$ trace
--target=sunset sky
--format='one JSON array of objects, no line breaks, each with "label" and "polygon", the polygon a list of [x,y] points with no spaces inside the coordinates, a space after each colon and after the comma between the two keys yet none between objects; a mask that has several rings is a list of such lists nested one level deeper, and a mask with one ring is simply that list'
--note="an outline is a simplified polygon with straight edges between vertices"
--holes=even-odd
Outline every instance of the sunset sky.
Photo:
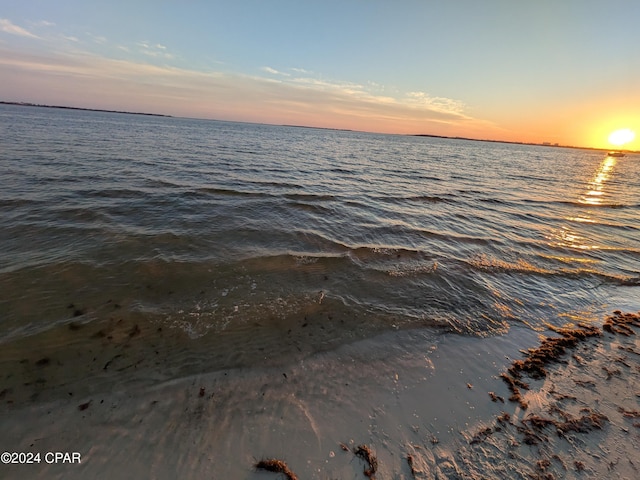
[{"label": "sunset sky", "polygon": [[637,133],[635,140],[623,147],[640,151],[640,0],[486,0],[431,1],[427,0],[321,0],[154,1],[0,0],[0,100],[158,113],[190,117],[281,124],[292,124],[393,133],[416,133],[610,148],[606,137],[614,130],[628,128]]}]

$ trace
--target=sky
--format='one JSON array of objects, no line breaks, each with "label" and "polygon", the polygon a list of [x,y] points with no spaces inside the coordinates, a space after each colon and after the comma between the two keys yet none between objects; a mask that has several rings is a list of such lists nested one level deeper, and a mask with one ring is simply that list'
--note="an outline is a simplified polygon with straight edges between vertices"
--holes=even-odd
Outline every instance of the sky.
[{"label": "sky", "polygon": [[393,0],[236,0],[232,1],[98,0],[0,0],[0,100],[155,113],[189,117],[277,124],[290,124],[388,133],[421,134],[609,148],[608,135],[616,129],[630,129],[638,135],[623,147],[640,151],[640,0]]}]

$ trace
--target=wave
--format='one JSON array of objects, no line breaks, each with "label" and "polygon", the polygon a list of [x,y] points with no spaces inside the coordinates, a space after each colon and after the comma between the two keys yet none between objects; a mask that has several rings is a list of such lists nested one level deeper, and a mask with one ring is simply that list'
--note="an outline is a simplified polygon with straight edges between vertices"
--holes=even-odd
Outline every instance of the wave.
[{"label": "wave", "polygon": [[512,202],[507,201],[496,198],[489,198],[483,197],[485,198],[480,198],[476,200],[483,203],[486,203],[502,205],[512,205]]},{"label": "wave", "polygon": [[533,175],[522,175],[512,174],[510,175],[506,175],[506,178],[515,179],[519,179],[528,181],[532,181],[544,183],[553,183],[557,179],[549,177],[544,177]]},{"label": "wave", "polygon": [[144,178],[144,186],[151,189],[160,188],[165,188],[169,187],[170,188],[181,187],[184,186],[176,182],[165,179],[153,178]]},{"label": "wave", "polygon": [[570,278],[583,279],[597,279],[604,283],[608,283],[623,286],[636,286],[640,285],[640,277],[634,277],[608,273],[594,268],[589,268],[582,266],[571,268],[547,268],[535,265],[524,259],[519,259],[510,262],[483,254],[478,254],[467,261],[468,265],[474,269],[480,271],[496,273],[505,273],[532,274],[538,276]]},{"label": "wave", "polygon": [[251,180],[247,180],[246,182],[252,184],[259,185],[265,187],[274,187],[280,189],[300,189],[305,188],[301,185],[296,183],[292,183],[280,181]]},{"label": "wave", "polygon": [[245,191],[240,190],[223,188],[215,187],[202,187],[194,190],[193,191],[198,194],[217,196],[226,196],[249,197],[259,197],[257,198],[273,197],[273,194],[261,192]]},{"label": "wave", "polygon": [[330,214],[334,211],[332,209],[319,204],[307,203],[297,201],[293,201],[288,204],[296,209],[303,211],[324,215]]},{"label": "wave", "polygon": [[402,247],[363,246],[357,246],[349,249],[347,255],[362,264],[366,265],[373,261],[402,260],[402,261],[425,260],[432,260],[433,257],[419,250]]},{"label": "wave", "polygon": [[325,201],[329,201],[336,200],[338,197],[334,195],[328,194],[301,193],[288,193],[281,196],[290,200]]},{"label": "wave", "polygon": [[633,225],[628,225],[619,223],[615,223],[601,219],[594,220],[590,218],[572,217],[567,218],[563,219],[580,224],[586,223],[594,225],[599,227],[603,227],[625,231],[639,231],[640,227]]},{"label": "wave", "polygon": [[6,208],[9,209],[15,209],[25,207],[30,208],[30,207],[46,205],[48,204],[47,200],[42,199],[26,198],[0,198],[0,209]]},{"label": "wave", "polygon": [[362,173],[360,172],[352,169],[340,168],[337,167],[329,169],[329,172],[334,173],[342,174],[355,175]]},{"label": "wave", "polygon": [[101,188],[79,189],[73,191],[74,196],[81,200],[87,198],[93,198],[98,199],[102,198],[111,199],[139,199],[149,197],[148,193],[139,189],[129,188],[111,188],[99,187]]},{"label": "wave", "polygon": [[484,245],[498,245],[502,243],[502,240],[498,238],[488,237],[482,237],[458,234],[450,231],[419,229],[414,229],[412,232],[417,234],[419,237],[431,240],[436,239],[451,246],[455,246],[467,244]]},{"label": "wave", "polygon": [[405,200],[408,201],[416,202],[437,203],[454,203],[456,199],[441,196],[423,195],[416,195],[418,196],[397,197],[393,198],[403,201]]},{"label": "wave", "polygon": [[536,204],[544,207],[550,205],[557,205],[581,208],[610,209],[628,209],[639,208],[640,204],[634,204],[613,202],[591,203],[567,200],[555,200],[545,201],[530,199],[523,199],[522,202]]},{"label": "wave", "polygon": [[440,182],[445,181],[445,179],[438,177],[421,175],[417,175],[416,177],[418,180],[425,181],[435,181]]}]

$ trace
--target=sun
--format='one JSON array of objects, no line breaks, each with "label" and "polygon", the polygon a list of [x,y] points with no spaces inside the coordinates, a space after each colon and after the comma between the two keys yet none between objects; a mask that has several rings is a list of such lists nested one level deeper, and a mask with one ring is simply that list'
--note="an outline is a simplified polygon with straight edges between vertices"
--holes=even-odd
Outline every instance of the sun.
[{"label": "sun", "polygon": [[609,135],[608,140],[611,144],[617,146],[621,146],[634,140],[636,134],[631,130],[627,128],[625,129],[621,129],[614,131]]}]

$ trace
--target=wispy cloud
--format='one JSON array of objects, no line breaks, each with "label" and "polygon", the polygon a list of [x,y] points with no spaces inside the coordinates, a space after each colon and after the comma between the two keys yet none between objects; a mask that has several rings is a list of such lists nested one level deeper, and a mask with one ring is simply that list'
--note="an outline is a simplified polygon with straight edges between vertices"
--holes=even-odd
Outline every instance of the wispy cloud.
[{"label": "wispy cloud", "polygon": [[19,36],[33,38],[39,38],[38,36],[21,27],[14,24],[8,19],[0,19],[0,30],[6,33]]},{"label": "wispy cloud", "polygon": [[286,77],[290,76],[290,74],[285,72],[279,71],[271,67],[267,66],[262,66],[261,70],[269,74],[274,75],[284,76]]},{"label": "wispy cloud", "polygon": [[[465,113],[463,103],[456,100],[430,96],[422,91],[392,96],[381,94],[382,86],[372,82],[362,84],[314,78],[305,71],[295,75],[280,75],[278,70],[264,67],[265,75],[249,75],[221,72],[205,72],[104,57],[88,53],[75,52],[68,55],[50,53],[38,55],[21,53],[6,49],[0,52],[0,73],[3,77],[2,92],[10,97],[28,101],[51,102],[103,108],[132,109],[177,115],[275,123],[299,124],[386,132],[452,134],[472,135],[474,129],[487,131],[488,123],[473,118]],[[134,49],[159,53],[169,49],[150,42],[139,42]],[[32,98],[21,92],[56,92],[56,99]]]},{"label": "wispy cloud", "polygon": [[[262,74],[254,76],[236,73],[204,72],[150,63],[160,59],[170,64],[176,59],[168,46],[158,42],[144,40],[131,44],[111,45],[115,56],[119,51],[128,58],[119,60],[76,50],[71,54],[52,53],[33,56],[10,52],[0,55],[0,72],[9,69],[38,73],[32,81],[41,80],[40,89],[48,90],[65,79],[59,89],[69,88],[69,92],[94,91],[97,85],[110,91],[121,102],[126,102],[125,93],[138,101],[154,97],[153,105],[165,105],[167,109],[190,115],[189,109],[198,109],[202,116],[225,116],[241,120],[243,115],[255,116],[245,119],[271,122],[323,124],[329,126],[332,121],[339,127],[385,130],[407,130],[414,123],[414,130],[420,130],[420,124],[447,125],[478,122],[465,113],[466,105],[458,100],[440,97],[417,91],[402,93],[375,82],[357,83],[323,78],[304,68],[292,67],[281,70],[268,66],[260,67]],[[36,36],[6,20],[0,20],[0,28],[5,32],[26,36]],[[110,46],[106,37],[85,33],[91,43]],[[64,40],[78,44],[84,43],[71,35],[58,35]],[[139,62],[133,59],[134,54],[148,57],[148,61]],[[255,118],[256,112],[262,112],[263,117]],[[49,22],[44,21],[43,26],[51,26]]]},{"label": "wispy cloud", "polygon": [[170,60],[175,58],[175,55],[169,52],[167,46],[158,43],[154,44],[150,42],[142,41],[135,44],[138,48],[138,52],[144,55],[151,57],[162,58]]},{"label": "wispy cloud", "polygon": [[417,106],[424,106],[440,111],[455,112],[460,113],[464,112],[466,106],[463,102],[443,97],[434,97],[424,92],[408,92],[407,96],[409,100]]},{"label": "wispy cloud", "polygon": [[98,35],[89,34],[89,35],[92,39],[94,43],[102,45],[107,44],[108,40],[106,37]]},{"label": "wispy cloud", "polygon": [[56,25],[55,23],[45,20],[41,20],[39,21],[33,22],[33,26],[40,27],[52,27]]}]

